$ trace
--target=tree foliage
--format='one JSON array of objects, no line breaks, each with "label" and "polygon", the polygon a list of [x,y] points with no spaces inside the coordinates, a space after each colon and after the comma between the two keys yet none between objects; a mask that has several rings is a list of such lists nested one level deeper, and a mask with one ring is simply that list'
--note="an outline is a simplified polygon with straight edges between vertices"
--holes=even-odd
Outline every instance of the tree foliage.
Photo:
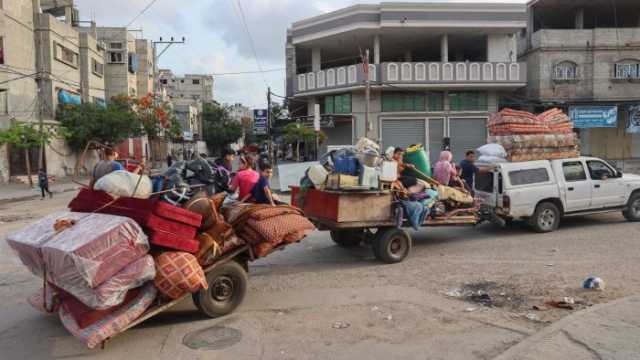
[{"label": "tree foliage", "polygon": [[[306,127],[299,123],[290,123],[285,126],[283,130],[283,136],[285,143],[295,145],[296,149],[296,155],[299,161],[300,153],[300,143],[310,144],[311,143],[315,143],[316,133],[314,129]],[[326,134],[321,131],[317,133],[319,143],[323,143],[326,139]]]},{"label": "tree foliage", "polygon": [[236,121],[231,118],[228,110],[224,107],[215,103],[213,104],[205,104],[203,110],[203,138],[209,148],[215,153],[217,153],[230,144],[236,142],[242,135],[242,124]]},{"label": "tree foliage", "polygon": [[31,124],[14,121],[9,128],[0,131],[0,145],[8,144],[21,149],[30,149],[48,142],[51,136],[48,131],[43,131],[42,133]]}]

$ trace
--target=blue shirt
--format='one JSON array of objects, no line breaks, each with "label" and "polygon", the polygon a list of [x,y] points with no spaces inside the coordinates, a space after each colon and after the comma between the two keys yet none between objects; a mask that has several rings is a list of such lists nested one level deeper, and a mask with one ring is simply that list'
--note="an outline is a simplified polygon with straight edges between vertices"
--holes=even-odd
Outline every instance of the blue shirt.
[{"label": "blue shirt", "polygon": [[471,162],[465,159],[460,162],[460,166],[462,170],[462,174],[461,176],[470,187],[473,187],[473,183],[475,175],[478,171],[479,169]]},{"label": "blue shirt", "polygon": [[251,192],[253,199],[255,203],[266,204],[271,204],[264,189],[266,187],[270,186],[268,178],[264,176],[260,176],[258,181],[253,188]]}]

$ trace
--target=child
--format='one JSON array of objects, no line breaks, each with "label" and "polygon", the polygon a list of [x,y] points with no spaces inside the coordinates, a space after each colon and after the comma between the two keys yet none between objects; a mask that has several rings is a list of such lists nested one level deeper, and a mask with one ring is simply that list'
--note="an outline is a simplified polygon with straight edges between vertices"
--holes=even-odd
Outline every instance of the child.
[{"label": "child", "polygon": [[48,180],[48,176],[45,169],[44,168],[40,168],[38,175],[38,185],[40,188],[42,196],[41,199],[42,201],[45,197],[45,192],[48,193],[49,197],[52,198],[52,194],[50,190],[49,189]]},{"label": "child", "polygon": [[242,200],[245,201],[250,197],[252,197],[252,201],[259,204],[269,204],[273,206],[282,203],[275,199],[270,189],[269,179],[273,176],[273,169],[270,163],[265,161],[261,165],[260,177],[258,181],[250,193]]}]

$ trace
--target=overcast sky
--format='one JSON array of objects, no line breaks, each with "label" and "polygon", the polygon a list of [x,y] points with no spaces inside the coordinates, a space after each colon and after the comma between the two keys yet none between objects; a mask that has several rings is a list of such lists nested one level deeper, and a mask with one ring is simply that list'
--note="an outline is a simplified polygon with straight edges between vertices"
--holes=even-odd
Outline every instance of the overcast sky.
[{"label": "overcast sky", "polygon": [[[142,29],[144,38],[156,40],[161,36],[166,39],[173,36],[177,39],[186,36],[186,45],[174,45],[160,58],[159,67],[172,69],[176,74],[193,73],[220,73],[254,71],[258,68],[249,37],[242,27],[239,2],[246,20],[262,70],[282,69],[286,66],[284,53],[286,29],[293,21],[335,10],[357,3],[377,3],[373,1],[335,0],[157,0],[154,4],[131,25],[129,29]],[[284,95],[285,71],[279,70],[262,74],[214,76],[214,99],[226,103],[240,102],[252,108],[264,107],[266,103],[266,82],[276,94]],[[125,26],[152,0],[75,0],[80,12],[81,20],[95,19],[98,26]],[[495,1],[487,0],[491,2],[503,2],[522,3],[527,0],[511,0]],[[485,0],[468,0],[465,2],[488,2]],[[135,36],[140,37],[140,33],[133,32]]]}]

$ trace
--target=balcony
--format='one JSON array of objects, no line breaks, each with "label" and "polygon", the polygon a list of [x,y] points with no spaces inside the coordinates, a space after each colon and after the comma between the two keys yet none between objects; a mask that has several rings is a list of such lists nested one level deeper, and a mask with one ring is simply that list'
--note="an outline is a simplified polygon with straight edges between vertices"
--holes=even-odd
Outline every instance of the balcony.
[{"label": "balcony", "polygon": [[[481,88],[492,87],[515,88],[525,86],[527,81],[526,70],[526,63],[510,62],[386,62],[378,65],[370,64],[369,69],[370,80],[373,87],[388,84],[396,86],[422,88]],[[347,90],[364,86],[365,76],[362,65],[351,65],[298,75],[295,82],[295,94],[300,95],[331,92],[335,90]]]}]

